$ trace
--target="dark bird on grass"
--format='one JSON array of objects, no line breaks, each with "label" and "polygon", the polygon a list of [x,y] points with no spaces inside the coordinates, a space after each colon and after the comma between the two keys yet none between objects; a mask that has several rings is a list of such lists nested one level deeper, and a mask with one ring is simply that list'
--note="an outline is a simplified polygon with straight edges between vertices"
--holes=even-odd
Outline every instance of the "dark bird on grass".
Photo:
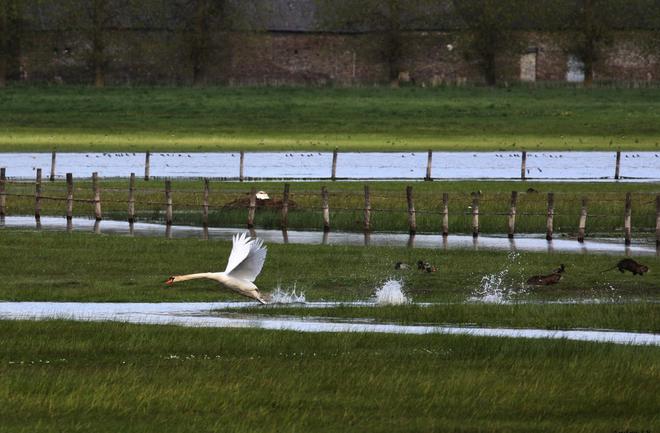
[{"label": "dark bird on grass", "polygon": [[431,265],[429,262],[420,260],[417,262],[417,266],[418,270],[422,270],[429,273],[437,271],[436,267]]},{"label": "dark bird on grass", "polygon": [[409,269],[409,265],[403,262],[402,262],[398,261],[400,262],[396,262],[394,267],[395,267],[396,270],[404,270]]},{"label": "dark bird on grass", "polygon": [[526,283],[529,285],[553,285],[558,283],[561,279],[565,270],[564,264],[561,264],[560,267],[552,271],[552,273],[548,275],[536,275],[529,278]]},{"label": "dark bird on grass", "polygon": [[621,273],[625,273],[625,271],[630,271],[634,275],[639,275],[643,276],[649,270],[648,266],[641,264],[630,258],[626,258],[619,261],[614,267],[605,270],[602,272],[606,272],[617,268]]}]

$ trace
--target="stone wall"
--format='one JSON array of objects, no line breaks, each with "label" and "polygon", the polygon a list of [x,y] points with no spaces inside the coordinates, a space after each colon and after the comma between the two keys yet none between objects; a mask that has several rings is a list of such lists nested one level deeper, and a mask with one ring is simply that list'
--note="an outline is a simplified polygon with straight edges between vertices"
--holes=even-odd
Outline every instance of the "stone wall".
[{"label": "stone wall", "polygon": [[[245,32],[241,33],[215,33],[205,75],[207,84],[266,85],[367,85],[388,83],[388,66],[379,34],[350,34],[275,32]],[[115,31],[108,35],[106,83],[112,85],[139,84],[186,85],[192,83],[192,63],[186,35],[170,31]],[[10,77],[15,80],[71,84],[92,83],[93,75],[90,66],[90,44],[80,35],[63,32],[39,32],[26,35],[23,39],[19,67]],[[403,34],[402,76],[418,85],[481,83],[483,79],[476,64],[465,60],[461,52],[461,34],[446,32],[411,32]],[[660,78],[660,57],[640,42],[649,39],[643,35],[620,32],[602,60],[595,67],[595,80],[619,80],[654,81]],[[518,54],[509,54],[499,59],[500,81],[515,82],[520,78],[520,56],[533,50],[536,54],[536,81],[565,81],[567,56],[562,46],[562,34],[529,33],[523,35],[529,49]]]}]

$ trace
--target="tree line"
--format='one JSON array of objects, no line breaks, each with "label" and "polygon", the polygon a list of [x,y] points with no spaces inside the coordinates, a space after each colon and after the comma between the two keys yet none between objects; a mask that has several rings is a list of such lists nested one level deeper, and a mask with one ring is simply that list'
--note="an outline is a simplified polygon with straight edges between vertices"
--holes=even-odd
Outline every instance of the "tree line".
[{"label": "tree line", "polygon": [[[306,6],[315,14],[314,25],[306,30],[342,33],[370,33],[376,36],[390,80],[396,80],[405,67],[402,62],[406,41],[404,34],[409,31],[424,30],[450,31],[458,36],[461,55],[478,67],[487,85],[496,85],[498,78],[498,59],[509,54],[523,52],[525,41],[523,34],[526,30],[562,33],[562,48],[581,62],[587,87],[592,83],[594,66],[612,43],[615,31],[643,31],[642,50],[657,56],[660,43],[660,0],[336,0],[308,0]],[[237,30],[256,32],[269,31],[268,17],[276,0],[60,0],[56,2],[44,0],[0,0],[0,87],[5,86],[8,77],[15,76],[22,43],[28,32],[43,28],[74,33],[84,42],[84,58],[96,87],[104,87],[108,68],[113,59],[109,56],[110,33],[119,29],[166,30],[182,36],[189,58],[193,83],[200,86],[206,82],[210,54],[223,48],[222,34]]]}]

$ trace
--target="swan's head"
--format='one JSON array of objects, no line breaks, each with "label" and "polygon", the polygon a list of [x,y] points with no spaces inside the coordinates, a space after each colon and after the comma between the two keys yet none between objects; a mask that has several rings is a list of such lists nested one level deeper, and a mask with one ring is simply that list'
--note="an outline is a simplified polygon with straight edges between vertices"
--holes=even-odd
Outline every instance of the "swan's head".
[{"label": "swan's head", "polygon": [[167,284],[169,286],[173,285],[174,281],[175,283],[175,278],[174,276],[170,276],[165,282],[165,284]]}]

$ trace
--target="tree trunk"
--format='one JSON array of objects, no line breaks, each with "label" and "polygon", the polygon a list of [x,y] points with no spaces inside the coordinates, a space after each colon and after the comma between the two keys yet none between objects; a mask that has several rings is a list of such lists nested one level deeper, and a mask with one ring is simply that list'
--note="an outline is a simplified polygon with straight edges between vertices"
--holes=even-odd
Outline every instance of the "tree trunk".
[{"label": "tree trunk", "polygon": [[103,88],[105,85],[105,76],[103,66],[99,63],[97,62],[95,66],[95,87],[98,88]]},{"label": "tree trunk", "polygon": [[0,88],[4,88],[6,85],[7,69],[7,59],[5,55],[4,54],[0,54]]}]

